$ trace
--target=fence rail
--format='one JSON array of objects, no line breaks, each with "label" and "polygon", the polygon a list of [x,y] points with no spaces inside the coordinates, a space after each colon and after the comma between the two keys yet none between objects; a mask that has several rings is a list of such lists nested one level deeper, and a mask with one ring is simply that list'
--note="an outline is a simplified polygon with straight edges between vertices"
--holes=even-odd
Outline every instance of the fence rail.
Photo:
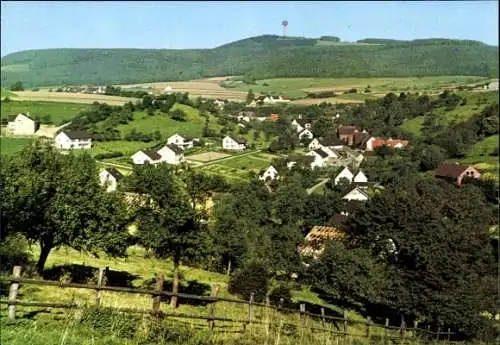
[{"label": "fence rail", "polygon": [[[17,299],[20,284],[51,286],[62,288],[69,288],[88,289],[96,291],[96,308],[128,313],[150,314],[156,317],[198,319],[207,320],[209,329],[213,330],[215,326],[215,321],[238,323],[242,325],[243,330],[250,324],[262,325],[266,326],[266,333],[269,334],[269,326],[290,326],[299,329],[307,329],[344,336],[365,337],[375,337],[371,329],[378,328],[383,330],[383,339],[398,339],[402,342],[409,332],[409,337],[422,336],[426,339],[434,338],[438,340],[445,336],[448,342],[455,333],[450,331],[444,332],[439,328],[437,332],[432,332],[429,327],[425,329],[417,327],[417,322],[411,327],[407,327],[403,317],[400,326],[389,326],[389,319],[385,319],[385,324],[378,324],[372,321],[370,317],[365,320],[355,320],[347,318],[346,313],[341,317],[326,315],[323,307],[320,315],[307,311],[305,304],[300,304],[300,310],[283,307],[283,298],[277,306],[271,304],[268,297],[265,303],[255,302],[252,295],[249,301],[218,296],[219,289],[218,285],[212,285],[210,297],[183,293],[175,293],[163,290],[164,275],[160,274],[156,275],[155,289],[132,288],[113,286],[107,286],[103,284],[107,268],[100,268],[97,284],[89,284],[69,283],[37,279],[21,278],[21,266],[14,266],[12,277],[0,277],[0,282],[10,284],[8,300],[0,300],[0,304],[8,305],[8,320],[14,320],[17,306],[78,309],[88,305],[81,303],[54,303],[31,301],[22,301]],[[116,292],[151,295],[153,299],[152,308],[148,309],[105,307],[101,307],[101,291]],[[210,303],[207,315],[201,315],[167,312],[160,310],[161,296],[176,297],[188,300],[204,301]],[[236,319],[216,316],[216,302],[226,302],[246,305],[248,309],[248,319]],[[294,313],[298,315],[299,323],[283,322],[282,318],[278,322],[269,320],[269,310],[280,312]],[[255,306],[265,308],[266,312],[265,321],[258,320],[252,317],[252,310]],[[348,333],[348,327],[356,324],[364,326],[364,334]],[[321,322],[322,327],[307,326],[307,316]],[[336,330],[326,327],[327,321],[336,321],[339,325]],[[389,335],[388,331],[398,332],[399,336]]]}]

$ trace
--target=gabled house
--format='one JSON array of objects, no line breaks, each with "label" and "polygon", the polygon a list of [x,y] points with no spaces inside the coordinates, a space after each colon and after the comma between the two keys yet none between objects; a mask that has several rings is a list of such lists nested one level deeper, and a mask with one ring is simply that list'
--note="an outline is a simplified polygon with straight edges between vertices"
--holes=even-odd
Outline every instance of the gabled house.
[{"label": "gabled house", "polygon": [[272,180],[279,178],[279,175],[277,170],[271,165],[266,169],[266,170],[259,178],[260,180],[264,180],[265,181],[269,179]]},{"label": "gabled house", "polygon": [[350,184],[353,180],[354,176],[350,169],[348,167],[344,167],[337,175],[334,180],[334,184],[336,185],[340,183],[343,179],[348,180]]},{"label": "gabled house", "polygon": [[314,163],[315,157],[312,155],[290,155],[284,160],[286,160],[286,164],[288,169],[292,169],[294,166],[298,165],[304,167],[312,167]]},{"label": "gabled house", "polygon": [[243,138],[233,138],[229,136],[225,136],[222,141],[222,145],[223,149],[232,150],[242,150],[246,149],[247,145],[246,140]]},{"label": "gabled house", "polygon": [[365,131],[361,131],[363,132],[358,132],[354,133],[352,147],[357,148],[365,150],[367,144],[372,137],[370,134]]},{"label": "gabled house", "polygon": [[156,152],[161,156],[161,162],[165,162],[169,164],[177,165],[183,162],[184,160],[184,154],[183,149],[182,149],[178,146],[174,144],[168,144],[163,147]]},{"label": "gabled house", "polygon": [[40,122],[36,121],[30,117],[29,112],[28,114],[20,113],[7,123],[7,128],[10,133],[14,135],[32,135],[38,130],[40,126]]},{"label": "gabled house", "polygon": [[387,146],[392,148],[395,149],[399,149],[405,147],[409,144],[409,140],[395,139],[390,138],[388,139],[383,139],[379,137],[371,137],[366,141],[365,146],[365,150],[368,151],[373,151],[378,148],[383,146]]},{"label": "gabled house", "polygon": [[347,145],[352,146],[354,142],[354,134],[360,132],[361,132],[361,130],[359,126],[355,125],[339,125],[337,128],[337,136]]},{"label": "gabled house", "polygon": [[368,180],[365,174],[360,170],[354,177],[352,181],[354,183],[367,183],[368,181]]},{"label": "gabled house", "polygon": [[92,145],[92,137],[89,133],[82,131],[75,131],[63,130],[56,135],[55,140],[55,144],[56,148],[69,150],[70,149],[91,149]]},{"label": "gabled house", "polygon": [[188,149],[193,147],[194,145],[193,143],[194,139],[193,137],[186,135],[181,135],[177,133],[174,134],[167,139],[167,144],[173,144],[183,149]]},{"label": "gabled house", "polygon": [[335,146],[333,141],[329,140],[325,140],[324,138],[314,138],[309,144],[308,146],[309,150],[313,150],[321,148],[324,151],[328,153],[330,157],[337,158],[339,157],[339,154],[334,150],[337,149],[342,148],[342,143],[340,146],[336,145]]},{"label": "gabled house", "polygon": [[309,122],[305,120],[301,119],[295,119],[291,122],[292,128],[293,126],[296,130],[298,134],[306,129],[310,129],[312,128],[312,124]]},{"label": "gabled house", "polygon": [[369,198],[368,192],[358,186],[356,186],[347,193],[342,197],[343,200],[352,201],[367,201]]},{"label": "gabled house", "polygon": [[299,133],[298,138],[299,136],[299,140],[309,139],[310,141],[314,137],[312,132],[308,129],[304,129],[303,131]]},{"label": "gabled house", "polygon": [[106,191],[108,192],[115,191],[117,187],[118,182],[123,176],[118,170],[112,167],[110,167],[101,171],[99,175],[101,185],[106,187]]},{"label": "gabled house", "polygon": [[132,159],[134,164],[141,165],[147,163],[156,165],[157,164],[161,162],[162,158],[162,156],[155,150],[149,150],[143,149],[145,150],[140,150],[130,157]]},{"label": "gabled house", "polygon": [[311,164],[311,168],[319,167],[323,167],[327,164],[327,160],[329,157],[328,153],[327,153],[320,148],[309,152],[307,155],[310,156],[314,157],[314,161]]},{"label": "gabled house", "polygon": [[463,178],[467,177],[475,179],[479,179],[481,175],[479,171],[472,166],[467,165],[463,165],[456,163],[455,164],[451,163],[442,163],[438,168],[435,173],[435,177],[445,178],[454,181],[459,187],[462,183]]}]

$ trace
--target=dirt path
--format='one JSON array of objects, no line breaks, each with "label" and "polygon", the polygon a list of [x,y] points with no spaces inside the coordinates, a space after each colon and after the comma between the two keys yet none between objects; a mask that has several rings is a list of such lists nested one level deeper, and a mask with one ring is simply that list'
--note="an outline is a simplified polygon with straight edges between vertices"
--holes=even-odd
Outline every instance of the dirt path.
[{"label": "dirt path", "polygon": [[315,190],[320,187],[327,183],[329,180],[329,178],[323,178],[320,182],[308,189],[307,190],[307,194],[309,195],[313,193],[314,191]]}]

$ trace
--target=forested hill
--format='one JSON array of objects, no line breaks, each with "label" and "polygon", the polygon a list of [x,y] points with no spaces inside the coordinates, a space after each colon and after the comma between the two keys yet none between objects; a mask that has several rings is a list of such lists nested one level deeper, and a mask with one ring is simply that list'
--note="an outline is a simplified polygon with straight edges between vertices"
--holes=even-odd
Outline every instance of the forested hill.
[{"label": "forested hill", "polygon": [[185,80],[207,77],[248,74],[257,79],[280,77],[376,77],[454,75],[468,75],[498,77],[498,47],[486,45],[481,42],[439,39],[404,41],[371,38],[352,43],[341,42],[337,37],[326,36],[319,39],[288,37],[266,35],[241,40],[212,49],[165,50],[161,49],[56,49],[23,51],[10,54],[1,59],[2,85],[9,85],[20,80],[27,87],[84,84],[111,84]]}]

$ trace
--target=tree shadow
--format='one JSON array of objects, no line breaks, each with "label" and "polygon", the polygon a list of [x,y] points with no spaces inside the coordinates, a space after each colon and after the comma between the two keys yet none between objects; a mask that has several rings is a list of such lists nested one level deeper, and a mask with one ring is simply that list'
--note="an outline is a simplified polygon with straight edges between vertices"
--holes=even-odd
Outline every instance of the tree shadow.
[{"label": "tree shadow", "polygon": [[[76,264],[68,264],[66,265],[56,266],[43,272],[43,279],[57,281],[65,280],[72,283],[83,284],[97,284],[98,275],[99,269],[95,267]],[[138,278],[138,276],[124,271],[118,271],[107,269],[105,271],[105,285],[120,287],[132,287],[132,281]]]},{"label": "tree shadow", "polygon": [[[210,287],[208,284],[200,283],[196,280],[191,280],[186,282],[184,281],[179,283],[179,293],[190,294],[200,296],[209,296]],[[196,306],[204,306],[214,302],[195,300],[196,299],[181,298],[177,299],[179,304],[184,304]],[[155,289],[155,279],[154,278],[144,281],[142,288]],[[164,282],[163,287],[163,291],[172,291],[173,282],[169,280]],[[169,301],[171,297],[167,296],[161,296],[161,301]]]}]

